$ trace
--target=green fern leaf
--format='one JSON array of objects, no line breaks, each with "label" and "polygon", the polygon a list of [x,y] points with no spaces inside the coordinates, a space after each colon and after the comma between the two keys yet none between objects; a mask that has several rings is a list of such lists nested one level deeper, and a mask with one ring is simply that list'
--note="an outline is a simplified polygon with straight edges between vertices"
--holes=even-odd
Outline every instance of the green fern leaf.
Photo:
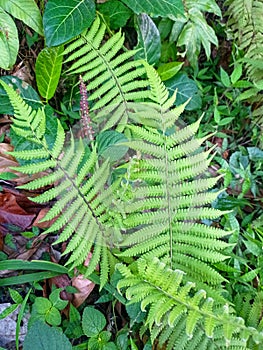
[{"label": "green fern leaf", "polygon": [[128,268],[121,264],[117,264],[117,268],[125,278],[121,279],[118,284],[118,289],[126,288],[126,296],[133,303],[140,302],[142,310],[148,309],[146,323],[150,328],[152,343],[158,335],[162,344],[167,342],[167,348],[172,349],[210,349],[213,343],[218,347],[226,350],[230,345],[234,349],[245,348],[244,340],[237,338],[236,334],[243,332],[245,330],[251,335],[258,333],[255,328],[247,328],[244,324],[244,320],[231,314],[227,306],[215,306],[211,297],[206,301],[206,293],[203,289],[196,292],[193,291],[194,284],[190,282],[184,282],[183,278],[185,274],[179,270],[172,270],[156,258],[150,259],[144,259],[140,258],[136,263],[136,267]]},{"label": "green fern leaf", "polygon": [[239,45],[240,49],[244,51],[244,56],[246,63],[247,73],[252,80],[256,82],[262,80],[263,69],[258,64],[258,62],[262,62],[263,54],[262,50],[263,40],[262,18],[263,14],[263,3],[259,0],[251,0],[247,1],[239,0],[229,0],[225,2],[229,7],[227,13],[229,18],[228,23],[229,27],[232,29],[233,35]]},{"label": "green fern leaf", "polygon": [[[95,121],[101,121],[107,116],[108,120],[103,129],[107,129],[117,124],[120,132],[127,125],[129,112],[127,102],[148,97],[150,93],[148,89],[149,84],[148,79],[144,78],[146,71],[144,66],[141,61],[128,61],[137,51],[131,51],[120,53],[123,47],[124,40],[124,36],[119,32],[113,35],[106,43],[102,44],[103,37],[106,29],[105,25],[101,23],[98,16],[87,33],[82,34],[65,48],[64,55],[68,56],[64,63],[74,62],[68,70],[69,74],[81,74],[84,81],[90,81],[87,86],[88,90],[94,91],[89,96],[90,101],[96,100],[92,110],[96,111],[103,107],[103,111],[95,119]],[[110,105],[110,112],[106,107]]]}]

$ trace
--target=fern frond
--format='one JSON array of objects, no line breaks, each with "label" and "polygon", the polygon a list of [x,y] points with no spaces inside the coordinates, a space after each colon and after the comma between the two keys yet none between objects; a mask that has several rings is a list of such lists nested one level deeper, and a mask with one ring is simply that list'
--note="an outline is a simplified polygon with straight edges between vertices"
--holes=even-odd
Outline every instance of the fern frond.
[{"label": "fern frond", "polygon": [[[10,102],[13,107],[14,111],[14,116],[12,119],[13,123],[11,127],[18,135],[27,138],[31,142],[37,144],[41,144],[41,141],[45,132],[46,124],[46,120],[45,116],[44,109],[33,110],[30,106],[26,104],[22,98],[18,96],[14,89],[7,84],[3,81],[0,81],[0,83],[6,91],[8,95]],[[24,155],[27,153],[24,151]],[[27,159],[26,157],[22,159]]]},{"label": "fern frond", "polygon": [[[194,135],[199,125],[200,119],[192,125],[179,129],[175,128],[168,136],[165,122],[166,112],[159,112],[158,120],[159,126],[157,130],[147,124],[142,127],[132,125],[128,127],[131,132],[132,141],[125,143],[131,148],[135,150],[137,154],[128,165],[123,192],[119,191],[118,195],[122,201],[123,228],[125,232],[120,246],[126,249],[118,256],[125,257],[139,256],[157,257],[165,261],[174,269],[178,268],[186,272],[188,280],[196,283],[199,288],[204,288],[203,280],[208,285],[219,285],[225,280],[211,267],[215,262],[224,261],[227,257],[223,252],[229,245],[221,240],[227,233],[202,224],[195,221],[207,219],[215,219],[225,213],[205,206],[215,200],[219,193],[207,191],[216,184],[216,179],[211,178],[196,179],[200,174],[204,174],[210,163],[209,155],[211,150],[202,153],[200,146],[205,139],[195,139]],[[142,116],[152,110],[157,111],[159,107],[151,103],[146,112],[140,111]],[[178,121],[178,114],[176,110],[174,120]],[[219,297],[217,293],[212,293],[212,297]],[[207,245],[202,243],[207,240]],[[173,113],[173,109],[169,113]]]},{"label": "fern frond", "polygon": [[[87,33],[82,34],[65,48],[64,55],[68,56],[64,63],[70,64],[73,60],[74,62],[68,70],[69,74],[81,74],[84,81],[89,81],[87,89],[92,91],[89,97],[89,101],[95,101],[92,110],[96,111],[103,107],[103,110],[93,119],[99,122],[108,118],[105,129],[118,125],[118,130],[122,131],[128,122],[129,109],[128,108],[128,102],[149,97],[150,93],[149,88],[149,82],[146,76],[146,70],[141,61],[129,61],[137,51],[129,51],[121,53],[124,41],[124,36],[119,32],[115,34],[103,44],[102,43],[106,28],[98,16]],[[109,105],[110,110],[106,109]]]},{"label": "fern frond", "polygon": [[248,75],[254,82],[262,80],[263,69],[261,64],[263,57],[262,47],[263,43],[263,31],[262,27],[263,5],[262,1],[258,0],[250,0],[246,1],[242,0],[229,0],[225,2],[229,7],[227,13],[229,17],[228,24],[231,29],[239,47],[244,51],[244,57],[247,62],[246,66]]},{"label": "fern frond", "polygon": [[196,292],[193,291],[194,284],[189,282],[184,282],[183,278],[185,275],[181,270],[172,270],[156,258],[152,259],[144,259],[140,258],[136,264],[136,268],[130,269],[121,264],[117,264],[117,268],[125,278],[118,282],[118,289],[125,288],[125,293],[130,303],[135,303],[140,302],[142,310],[148,309],[146,324],[150,328],[152,343],[158,335],[162,346],[165,342],[167,345],[166,349],[213,349],[212,344],[216,344],[221,349],[228,348],[233,345],[233,349],[246,349],[246,341],[239,336],[243,331],[247,331],[251,337],[262,337],[263,335],[254,328],[245,326],[244,320],[232,314],[228,306],[216,305],[211,298],[206,299],[206,293],[203,289]]},{"label": "fern frond", "polygon": [[[116,184],[112,186],[107,185],[109,177],[109,164],[108,160],[98,166],[98,156],[95,145],[90,153],[86,154],[86,149],[82,139],[74,141],[72,134],[69,147],[65,146],[65,131],[58,120],[55,139],[52,145],[47,145],[45,130],[42,126],[42,116],[45,124],[45,116],[42,111],[32,111],[10,87],[2,83],[8,94],[15,110],[14,125],[19,120],[16,130],[20,135],[20,128],[25,128],[26,132],[31,135],[26,138],[30,139],[34,136],[37,140],[39,149],[35,150],[19,151],[10,153],[18,158],[30,160],[33,164],[18,167],[19,171],[26,174],[35,174],[35,179],[19,187],[28,190],[44,189],[43,193],[30,199],[37,203],[48,203],[56,198],[56,201],[42,220],[46,221],[53,220],[52,225],[44,232],[48,234],[62,230],[60,236],[55,244],[71,239],[64,254],[72,253],[67,263],[73,267],[82,264],[90,250],[94,250],[86,273],[93,272],[101,258],[105,270],[101,277],[102,287],[106,282],[110,268],[107,264],[114,261],[106,247],[114,245],[115,235],[120,236],[118,227],[113,228],[117,215],[111,210]],[[53,187],[44,191],[47,185]],[[44,174],[36,175],[45,170]]]}]

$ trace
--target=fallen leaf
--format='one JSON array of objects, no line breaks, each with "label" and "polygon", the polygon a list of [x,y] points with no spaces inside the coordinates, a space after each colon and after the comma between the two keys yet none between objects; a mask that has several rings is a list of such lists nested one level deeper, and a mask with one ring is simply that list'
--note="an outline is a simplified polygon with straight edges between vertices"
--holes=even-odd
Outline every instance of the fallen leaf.
[{"label": "fallen leaf", "polygon": [[5,229],[6,225],[2,224],[14,225],[24,230],[30,227],[32,222],[35,217],[35,214],[29,214],[18,204],[16,200],[16,196],[10,193],[0,193],[0,225]]},{"label": "fallen leaf", "polygon": [[72,286],[73,286],[78,289],[79,293],[74,293],[73,304],[77,309],[87,298],[91,293],[93,290],[95,286],[95,284],[88,279],[83,276],[85,275],[80,275],[72,278]]},{"label": "fallen leaf", "polygon": [[[72,286],[73,286],[79,290],[79,293],[74,293],[73,304],[76,308],[77,308],[84,302],[94,289],[95,285],[93,282],[86,278],[82,274],[72,278]],[[84,263],[84,266],[88,266],[93,253],[89,252],[88,256]]]},{"label": "fallen leaf", "polygon": [[38,214],[38,215],[34,221],[32,225],[32,226],[36,226],[36,227],[44,229],[50,227],[54,221],[55,222],[57,219],[57,217],[53,218],[53,219],[48,221],[40,222],[50,209],[51,208],[42,208]]}]

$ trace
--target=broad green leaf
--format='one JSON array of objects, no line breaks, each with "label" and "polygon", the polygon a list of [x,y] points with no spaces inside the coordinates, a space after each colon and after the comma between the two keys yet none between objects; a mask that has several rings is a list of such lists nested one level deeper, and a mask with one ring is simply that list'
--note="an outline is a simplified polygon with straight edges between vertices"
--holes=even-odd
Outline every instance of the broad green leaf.
[{"label": "broad green leaf", "polygon": [[137,302],[133,304],[127,304],[126,307],[126,311],[129,317],[130,317],[131,323],[132,325],[136,323],[141,323],[146,317],[147,313],[144,311],[142,311],[140,302]]},{"label": "broad green leaf", "polygon": [[34,0],[0,0],[0,7],[2,7],[5,11],[9,13],[14,17],[22,21],[28,26],[32,28],[33,30],[41,35],[43,35],[43,27],[41,14],[39,9]]},{"label": "broad green leaf", "polygon": [[201,108],[201,98],[199,94],[198,93],[198,88],[196,84],[193,80],[189,79],[187,75],[183,73],[178,73],[177,75],[170,79],[164,82],[169,91],[170,95],[172,95],[177,88],[176,104],[177,106],[184,103],[185,102],[189,99],[190,99],[189,103],[186,105],[185,109],[188,110],[193,110]]},{"label": "broad green leaf", "polygon": [[40,314],[44,315],[51,309],[52,305],[51,300],[50,302],[47,298],[41,297],[37,297],[35,300],[34,304],[34,308],[38,314]]},{"label": "broad green leaf", "polygon": [[82,334],[83,336],[83,331],[81,325],[81,317],[79,311],[71,304],[70,303],[69,316],[69,320],[67,323],[67,325],[65,331],[65,335],[66,335],[70,338],[79,338]]},{"label": "broad green leaf", "polygon": [[[19,93],[19,94],[27,104],[31,106],[33,109],[37,109],[41,107],[42,107],[42,103],[36,91],[27,83],[16,77],[12,76],[5,76],[1,77],[1,81],[2,80],[9,85],[13,87],[15,91]],[[8,114],[13,115],[14,113],[13,107],[11,105],[9,99],[6,92],[2,86],[0,86],[0,113],[3,114]]]},{"label": "broad green leaf", "polygon": [[113,0],[100,4],[97,5],[99,12],[102,13],[105,19],[109,25],[111,29],[115,30],[121,27],[123,27],[131,16],[132,15],[132,11],[126,6],[118,0]]},{"label": "broad green leaf", "polygon": [[231,81],[232,85],[233,84],[237,83],[240,78],[242,75],[242,66],[241,64],[237,64],[234,69],[230,77]]},{"label": "broad green leaf", "polygon": [[97,310],[92,307],[86,307],[84,310],[82,318],[82,324],[83,330],[86,336],[91,337],[98,335],[104,328],[106,325],[106,320],[104,316],[101,312]]},{"label": "broad green leaf", "polygon": [[39,54],[37,59],[35,68],[36,72],[36,80],[38,88],[40,95],[48,101],[51,97],[52,98],[56,90],[59,80],[61,72],[63,55],[62,57],[63,46],[57,46],[59,47],[44,48]]},{"label": "broad green leaf", "polygon": [[49,299],[52,302],[53,306],[60,310],[62,310],[67,306],[68,302],[67,300],[62,300],[60,297],[60,293],[62,290],[62,288],[57,288],[59,289],[56,289],[50,294]]},{"label": "broad green leaf", "polygon": [[0,7],[0,68],[7,69],[5,70],[11,69],[14,64],[15,64],[18,52],[19,46],[18,34],[16,26],[12,18]]},{"label": "broad green leaf", "polygon": [[253,161],[263,161],[263,150],[262,150],[257,147],[248,147],[247,150],[249,155],[249,159]]},{"label": "broad green leaf", "polygon": [[128,150],[128,147],[122,144],[128,141],[126,137],[122,134],[118,132],[112,130],[108,130],[100,133],[97,138],[98,148],[98,154],[102,156],[102,157],[106,159],[109,158],[110,161],[114,161],[118,160],[124,156]]},{"label": "broad green leaf", "polygon": [[179,36],[181,33],[183,29],[187,22],[187,18],[181,17],[179,17],[173,24],[170,34],[169,39],[170,42],[176,42],[178,40]]},{"label": "broad green leaf", "polygon": [[27,333],[23,346],[23,350],[30,350],[34,349],[43,350],[72,350],[72,346],[66,336],[59,330],[53,327],[50,327],[43,322],[39,321],[35,321]]},{"label": "broad green leaf", "polygon": [[146,13],[152,16],[157,16],[168,17],[168,16],[175,19],[177,15],[182,14],[180,15],[184,15],[184,6],[182,0],[154,0],[150,1],[132,0],[120,0],[129,7],[137,14]]},{"label": "broad green leaf", "polygon": [[69,40],[78,35],[85,29],[89,27],[93,21],[95,17],[95,5],[94,0],[49,0],[47,3],[43,18],[45,36],[47,46],[57,46]]},{"label": "broad green leaf", "polygon": [[19,177],[15,174],[11,172],[1,172],[0,175],[0,179],[3,180],[11,180]]},{"label": "broad green leaf", "polygon": [[174,23],[171,19],[167,18],[162,18],[158,24],[158,29],[160,34],[161,40],[165,40],[169,35],[172,29]]},{"label": "broad green leaf", "polygon": [[137,32],[138,38],[138,42],[135,48],[141,50],[136,53],[135,58],[140,60],[140,58],[146,60],[150,64],[157,64],[160,58],[161,54],[161,43],[160,34],[154,22],[149,16],[145,14],[140,14],[142,15],[138,15],[135,23],[135,27]]},{"label": "broad green leaf", "polygon": [[220,69],[220,75],[221,81],[225,87],[230,87],[231,85],[230,79],[228,74],[221,66]]},{"label": "broad green leaf", "polygon": [[45,318],[46,322],[53,326],[59,326],[61,322],[61,315],[59,311],[56,307],[51,307],[47,312],[45,316]]},{"label": "broad green leaf", "polygon": [[167,63],[162,65],[158,67],[157,71],[160,76],[162,81],[165,81],[171,78],[177,74],[180,70],[183,65],[183,62],[169,62]]}]

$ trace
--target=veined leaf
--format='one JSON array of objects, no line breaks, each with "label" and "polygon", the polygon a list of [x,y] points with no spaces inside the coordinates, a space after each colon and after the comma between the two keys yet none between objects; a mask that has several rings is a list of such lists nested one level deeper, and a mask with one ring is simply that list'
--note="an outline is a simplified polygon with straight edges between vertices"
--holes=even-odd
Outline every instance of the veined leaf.
[{"label": "veined leaf", "polygon": [[136,24],[136,28],[138,36],[138,41],[137,45],[135,49],[141,49],[136,53],[135,58],[139,59],[140,58],[144,59],[150,64],[155,64],[158,62],[161,55],[161,43],[160,34],[154,22],[147,14],[142,14],[137,17]]},{"label": "veined leaf", "polygon": [[99,12],[102,13],[105,19],[108,23],[110,27],[114,30],[124,26],[133,13],[130,9],[121,2],[118,0],[111,0],[97,5]]},{"label": "veined leaf", "polygon": [[95,17],[95,5],[94,0],[49,0],[46,6],[45,12],[43,18],[44,28],[47,46],[56,46],[61,44],[67,41],[81,33],[85,29],[89,27],[93,21]]},{"label": "veined leaf", "polygon": [[16,26],[12,18],[0,7],[0,67],[7,70],[11,68],[15,63],[18,52],[19,45],[18,34]]},{"label": "veined leaf", "polygon": [[144,13],[151,14],[151,16],[173,17],[174,18],[179,14],[184,15],[184,8],[182,0],[154,0],[150,1],[130,0],[122,0],[122,2],[132,9],[136,14]]},{"label": "veined leaf", "polygon": [[39,9],[34,0],[0,0],[0,7],[2,7],[5,11],[9,13],[16,18],[22,21],[27,25],[33,29],[33,30],[41,35],[43,35],[43,29],[41,13],[40,13]]},{"label": "veined leaf", "polygon": [[72,346],[67,337],[60,331],[54,327],[49,327],[46,323],[39,321],[34,322],[26,336],[24,343],[24,350],[38,349],[41,350],[53,349],[60,350],[71,350]]},{"label": "veined leaf", "polygon": [[121,144],[127,141],[128,141],[126,137],[124,135],[113,130],[108,130],[99,134],[97,138],[98,148],[98,154],[105,158],[105,159],[109,158],[110,161],[115,161],[120,159],[125,155],[128,150],[128,146]]},{"label": "veined leaf", "polygon": [[162,81],[168,80],[169,79],[176,75],[180,70],[183,65],[183,62],[168,62],[158,67],[157,71],[160,76]]},{"label": "veined leaf", "polygon": [[186,105],[185,109],[188,110],[193,110],[197,109],[201,107],[201,99],[198,93],[198,88],[196,84],[193,80],[189,79],[187,75],[183,73],[178,73],[177,75],[170,79],[164,82],[169,91],[171,95],[173,94],[176,89],[178,89],[177,92],[176,101],[176,105],[180,105],[184,103],[189,99],[190,99],[189,103]]},{"label": "veined leaf", "polygon": [[59,81],[62,65],[62,61],[63,57],[62,55],[63,49],[63,45],[58,47],[46,48],[41,51],[37,59],[36,64],[36,79],[39,92],[41,96],[48,100],[53,97],[57,87]]}]

